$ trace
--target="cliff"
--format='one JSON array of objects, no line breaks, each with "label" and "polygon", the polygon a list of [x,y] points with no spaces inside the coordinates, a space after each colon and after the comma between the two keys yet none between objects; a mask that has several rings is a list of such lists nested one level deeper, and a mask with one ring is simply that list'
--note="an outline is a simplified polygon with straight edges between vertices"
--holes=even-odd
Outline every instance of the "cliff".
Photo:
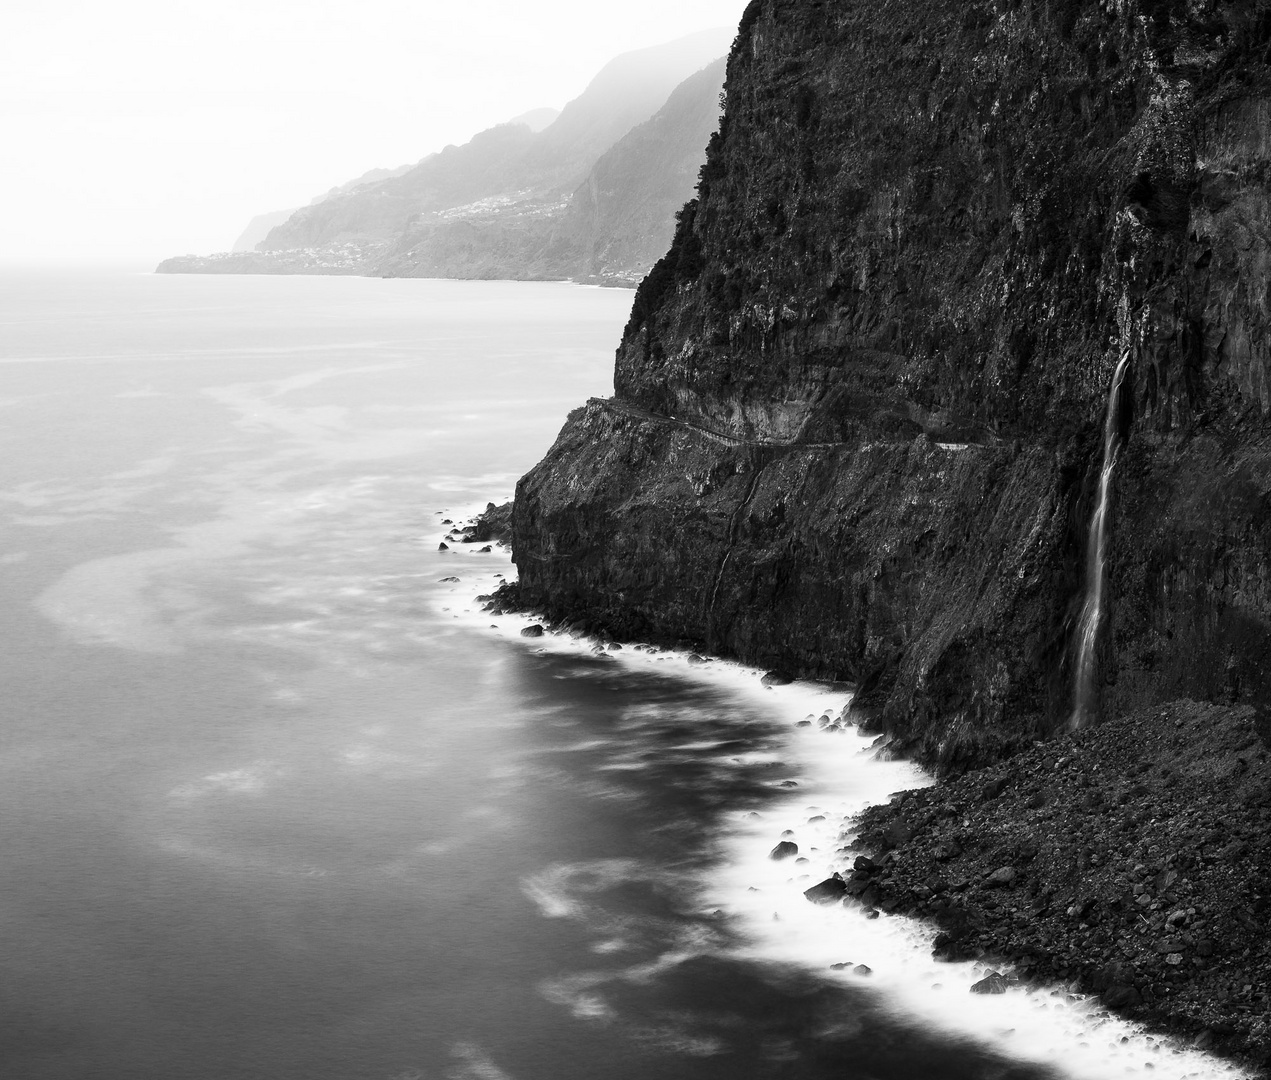
[{"label": "cliff", "polygon": [[694,193],[709,137],[719,128],[720,100],[727,62],[723,56],[680,84],[654,116],[631,130],[597,161],[582,185],[573,193],[559,229],[575,256],[571,276],[597,279],[624,277],[637,284],[667,250],[673,238],[676,213]]},{"label": "cliff", "polygon": [[252,218],[232,246],[230,253],[237,255],[254,251],[256,247],[268,234],[273,228],[284,223],[296,211],[296,207],[257,215]]},{"label": "cliff", "polygon": [[879,5],[753,0],[728,61],[726,113],[669,251],[640,286],[617,356],[614,397],[575,412],[548,455],[517,487],[513,545],[526,604],[630,638],[686,639],[769,668],[858,682],[860,715],[924,762],[951,773],[1005,757],[1063,729],[1073,708],[1074,632],[1082,601],[1086,538],[1102,460],[1101,431],[1113,369],[1127,350],[1130,370],[1114,410],[1121,445],[1113,492],[1106,620],[1099,636],[1097,687],[1105,716],[1181,697],[1265,707],[1271,694],[1271,393],[1267,365],[1271,6],[1263,0],[973,0],[957,6],[895,0]]}]

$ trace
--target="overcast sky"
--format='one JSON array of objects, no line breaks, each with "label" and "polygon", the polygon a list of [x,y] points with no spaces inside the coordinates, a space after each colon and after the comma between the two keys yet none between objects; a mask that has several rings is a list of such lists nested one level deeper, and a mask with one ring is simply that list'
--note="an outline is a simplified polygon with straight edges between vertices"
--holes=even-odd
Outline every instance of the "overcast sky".
[{"label": "overcast sky", "polygon": [[226,250],[254,214],[304,204],[314,196],[371,168],[403,165],[533,107],[564,105],[612,56],[709,28],[736,25],[746,0],[651,0],[618,4],[598,0],[111,0],[15,0],[0,9],[0,255],[4,261],[85,259],[150,263],[168,255]]}]

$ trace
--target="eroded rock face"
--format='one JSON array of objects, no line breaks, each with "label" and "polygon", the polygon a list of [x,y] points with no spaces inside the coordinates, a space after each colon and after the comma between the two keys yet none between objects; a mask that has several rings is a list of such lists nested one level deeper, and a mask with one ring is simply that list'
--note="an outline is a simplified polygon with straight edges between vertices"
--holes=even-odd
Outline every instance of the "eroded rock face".
[{"label": "eroded rock face", "polygon": [[616,399],[575,412],[547,457],[518,487],[514,543],[524,599],[552,615],[588,618],[620,634],[692,640],[771,668],[858,681],[868,718],[930,764],[953,770],[995,759],[1063,726],[1072,707],[1071,641],[1081,599],[1086,524],[1101,462],[1099,429],[1112,372],[1124,349],[1132,358],[1119,412],[1124,443],[1115,480],[1109,606],[1099,657],[1104,711],[1181,696],[1263,703],[1271,694],[1271,459],[1267,282],[1271,231],[1271,4],[1246,0],[984,0],[951,6],[904,0],[877,5],[755,0],[746,11],[729,64],[726,115],[671,250],[641,286],[617,356]]}]

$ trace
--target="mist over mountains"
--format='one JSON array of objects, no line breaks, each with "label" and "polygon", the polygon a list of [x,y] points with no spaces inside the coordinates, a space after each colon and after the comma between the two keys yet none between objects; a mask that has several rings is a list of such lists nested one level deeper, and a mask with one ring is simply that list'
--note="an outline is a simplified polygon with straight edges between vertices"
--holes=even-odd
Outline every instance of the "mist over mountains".
[{"label": "mist over mountains", "polygon": [[537,109],[390,173],[378,169],[327,193],[304,208],[256,217],[230,253],[168,259],[157,272],[366,274],[384,276],[539,279],[569,278],[619,284],[636,283],[667,248],[674,230],[674,215],[692,195],[708,139],[717,126],[727,50],[734,32],[723,28],[697,33],[664,45],[623,54],[605,65],[582,92],[559,112]]}]

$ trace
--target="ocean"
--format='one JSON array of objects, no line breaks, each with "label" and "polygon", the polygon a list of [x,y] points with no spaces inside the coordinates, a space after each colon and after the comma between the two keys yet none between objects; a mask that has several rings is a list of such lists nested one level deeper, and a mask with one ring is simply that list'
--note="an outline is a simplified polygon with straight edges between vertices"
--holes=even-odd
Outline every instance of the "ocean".
[{"label": "ocean", "polygon": [[[160,275],[41,269],[0,274],[0,622],[4,711],[0,740],[0,1074],[10,1080],[483,1080],[1130,1077],[1237,1076],[1236,1070],[1138,1031],[1059,988],[970,996],[985,965],[931,962],[929,928],[807,902],[802,892],[841,865],[853,810],[929,779],[832,723],[849,699],[844,689],[810,684],[765,688],[754,670],[627,642],[615,650],[563,636],[523,638],[524,616],[490,616],[476,599],[516,572],[504,547],[441,541],[487,501],[502,501],[548,447],[571,407],[612,391],[612,358],[632,294],[553,283]],[[783,837],[800,844],[799,862],[767,858]]]}]

